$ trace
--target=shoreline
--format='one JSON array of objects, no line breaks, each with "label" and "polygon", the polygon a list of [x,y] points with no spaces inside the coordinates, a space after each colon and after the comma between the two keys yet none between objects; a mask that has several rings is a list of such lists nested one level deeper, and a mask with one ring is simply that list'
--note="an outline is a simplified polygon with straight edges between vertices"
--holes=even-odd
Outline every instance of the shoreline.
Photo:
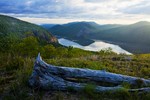
[{"label": "shoreline", "polygon": [[[84,50],[95,51],[99,51],[103,49],[110,48],[108,47],[112,48],[112,51],[118,53],[118,54],[122,53],[129,54],[133,54],[129,52],[118,45],[114,44],[99,40],[93,40],[94,42],[86,46],[84,46],[78,43],[79,42],[73,42],[75,41],[71,40],[65,38],[58,38],[62,40],[63,39],[65,40],[59,42],[61,45],[68,46],[70,45],[71,47],[71,45],[77,48],[83,49]],[[70,41],[72,44],[69,44]]]}]

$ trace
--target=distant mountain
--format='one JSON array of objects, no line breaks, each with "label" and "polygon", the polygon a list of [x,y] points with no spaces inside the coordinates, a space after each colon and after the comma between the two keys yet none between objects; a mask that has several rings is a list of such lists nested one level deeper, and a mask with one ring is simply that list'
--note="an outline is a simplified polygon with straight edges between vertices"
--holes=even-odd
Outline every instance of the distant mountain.
[{"label": "distant mountain", "polygon": [[150,24],[149,22],[145,22],[143,21],[141,22],[140,22],[133,24],[120,27],[106,30],[100,31],[95,33],[90,37],[88,38],[92,38],[102,40],[110,41],[116,43],[125,49],[131,52],[136,53],[150,53],[150,46],[149,48],[150,42],[149,43],[150,39]]},{"label": "distant mountain", "polygon": [[104,40],[102,41],[110,42],[116,44],[120,46],[126,50],[132,53],[150,53],[150,46],[149,48],[150,42],[150,23],[145,21],[143,21],[129,25],[118,25],[116,24],[100,25],[93,22],[76,22],[60,25],[56,25],[50,28],[47,29],[54,34],[54,35],[67,38],[67,39],[74,40],[80,44],[83,45],[88,45],[92,43],[93,41],[93,39]]},{"label": "distant mountain", "polygon": [[67,38],[68,39],[73,40],[81,44],[82,45],[88,45],[94,42],[93,40],[88,37],[88,35],[95,33],[98,31],[108,29],[119,27],[121,25],[100,25],[94,22],[74,22],[70,23],[61,25],[56,25],[50,28],[47,28],[47,30],[48,30],[53,33],[54,33],[54,35],[61,37]]},{"label": "distant mountain", "polygon": [[57,42],[57,39],[53,36],[52,35],[52,34],[43,28],[37,25],[33,24],[23,21],[20,20],[15,18],[3,15],[0,15],[0,34],[7,35],[9,35],[10,34],[15,36],[19,38],[23,38],[29,36],[34,36],[40,39],[41,40],[46,41],[50,43],[51,42]]},{"label": "distant mountain", "polygon": [[48,29],[58,24],[42,24],[39,26],[41,26],[46,29]]}]

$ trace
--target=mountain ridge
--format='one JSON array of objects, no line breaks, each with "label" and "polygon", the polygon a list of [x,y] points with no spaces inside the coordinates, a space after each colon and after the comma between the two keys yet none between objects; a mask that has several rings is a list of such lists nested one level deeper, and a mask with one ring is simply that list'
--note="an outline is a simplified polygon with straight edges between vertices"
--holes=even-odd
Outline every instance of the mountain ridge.
[{"label": "mountain ridge", "polygon": [[85,41],[87,41],[95,39],[107,41],[109,41],[120,46],[126,50],[132,53],[150,53],[150,47],[146,47],[150,44],[148,41],[150,40],[150,22],[145,21],[141,21],[139,22],[127,25],[109,24],[103,25],[95,24],[91,24],[91,22],[74,22],[74,24],[71,23],[54,26],[48,29],[46,30],[48,30],[54,34],[54,35],[72,40],[76,40],[76,42],[82,45],[89,45],[90,44],[94,42],[95,41],[92,41],[87,44],[86,44],[82,41],[79,41],[81,37]]}]

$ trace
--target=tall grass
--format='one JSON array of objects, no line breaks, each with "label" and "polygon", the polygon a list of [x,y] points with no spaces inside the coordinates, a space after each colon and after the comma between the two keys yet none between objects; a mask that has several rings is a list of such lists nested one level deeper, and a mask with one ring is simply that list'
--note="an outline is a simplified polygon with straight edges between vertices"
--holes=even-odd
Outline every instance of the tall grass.
[{"label": "tall grass", "polygon": [[[33,88],[29,87],[28,82],[28,80],[32,72],[35,59],[35,58],[28,56],[23,56],[16,53],[13,54],[9,53],[0,53],[0,76],[1,74],[0,81],[0,99],[9,100],[25,100],[42,99],[46,97],[45,95],[47,94],[49,98],[57,99],[59,100],[69,98],[80,99],[80,98],[88,100],[109,99],[114,99],[123,100],[124,98],[130,100],[149,100],[150,96],[150,94],[145,94],[129,93],[128,91],[124,90],[118,90],[115,94],[110,92],[108,93],[95,93],[93,84],[91,85],[87,85],[83,91],[78,93],[73,94],[72,91],[60,92],[62,91],[53,91],[49,92],[41,90],[37,88]],[[57,50],[52,53],[53,54],[57,54],[56,56],[50,57],[45,58],[44,60],[48,63],[59,66],[64,66],[80,68],[87,68],[97,70],[102,70],[117,73],[128,75],[141,77],[146,78],[150,78],[150,61],[149,56],[141,55],[137,55],[130,56],[126,55],[108,54],[104,54],[93,52],[88,53],[88,52],[80,51],[78,48],[77,51],[73,50],[73,52],[80,52],[77,56],[75,53],[68,56],[68,54],[72,51],[66,51],[67,49],[65,48],[65,55],[60,49],[61,54],[64,54],[60,56],[59,57],[59,53],[57,53]],[[130,84],[125,83],[121,84],[126,88],[131,88]],[[142,87],[142,81],[138,80],[136,81],[140,84],[134,88],[141,87]],[[132,59],[127,59],[129,57]]]}]

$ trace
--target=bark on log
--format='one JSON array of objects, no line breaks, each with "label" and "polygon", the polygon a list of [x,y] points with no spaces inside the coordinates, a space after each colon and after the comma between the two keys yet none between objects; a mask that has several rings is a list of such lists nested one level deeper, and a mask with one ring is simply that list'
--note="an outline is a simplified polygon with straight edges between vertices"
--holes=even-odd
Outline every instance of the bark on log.
[{"label": "bark on log", "polygon": [[[58,66],[54,66],[46,63],[41,59],[40,54],[39,54],[35,62],[33,71],[31,76],[29,80],[29,85],[33,87],[41,87],[42,89],[51,90],[66,90],[70,87],[77,91],[81,90],[87,85],[86,83],[74,82],[70,79],[86,79],[92,81],[101,82],[105,82],[113,84],[116,84],[117,86],[110,87],[98,86],[95,87],[95,91],[100,92],[105,92],[110,91],[114,92],[118,90],[119,89],[125,89],[121,86],[120,85],[124,82],[126,82],[133,85],[139,84],[137,82],[137,80],[140,80],[143,84],[143,86],[149,86],[150,84],[150,80],[142,78],[134,77],[118,74],[116,74],[104,71],[98,70],[83,69],[77,68],[64,67]],[[140,91],[138,92],[150,92],[150,87],[145,87],[147,88],[131,89],[127,90],[130,92]]]}]

